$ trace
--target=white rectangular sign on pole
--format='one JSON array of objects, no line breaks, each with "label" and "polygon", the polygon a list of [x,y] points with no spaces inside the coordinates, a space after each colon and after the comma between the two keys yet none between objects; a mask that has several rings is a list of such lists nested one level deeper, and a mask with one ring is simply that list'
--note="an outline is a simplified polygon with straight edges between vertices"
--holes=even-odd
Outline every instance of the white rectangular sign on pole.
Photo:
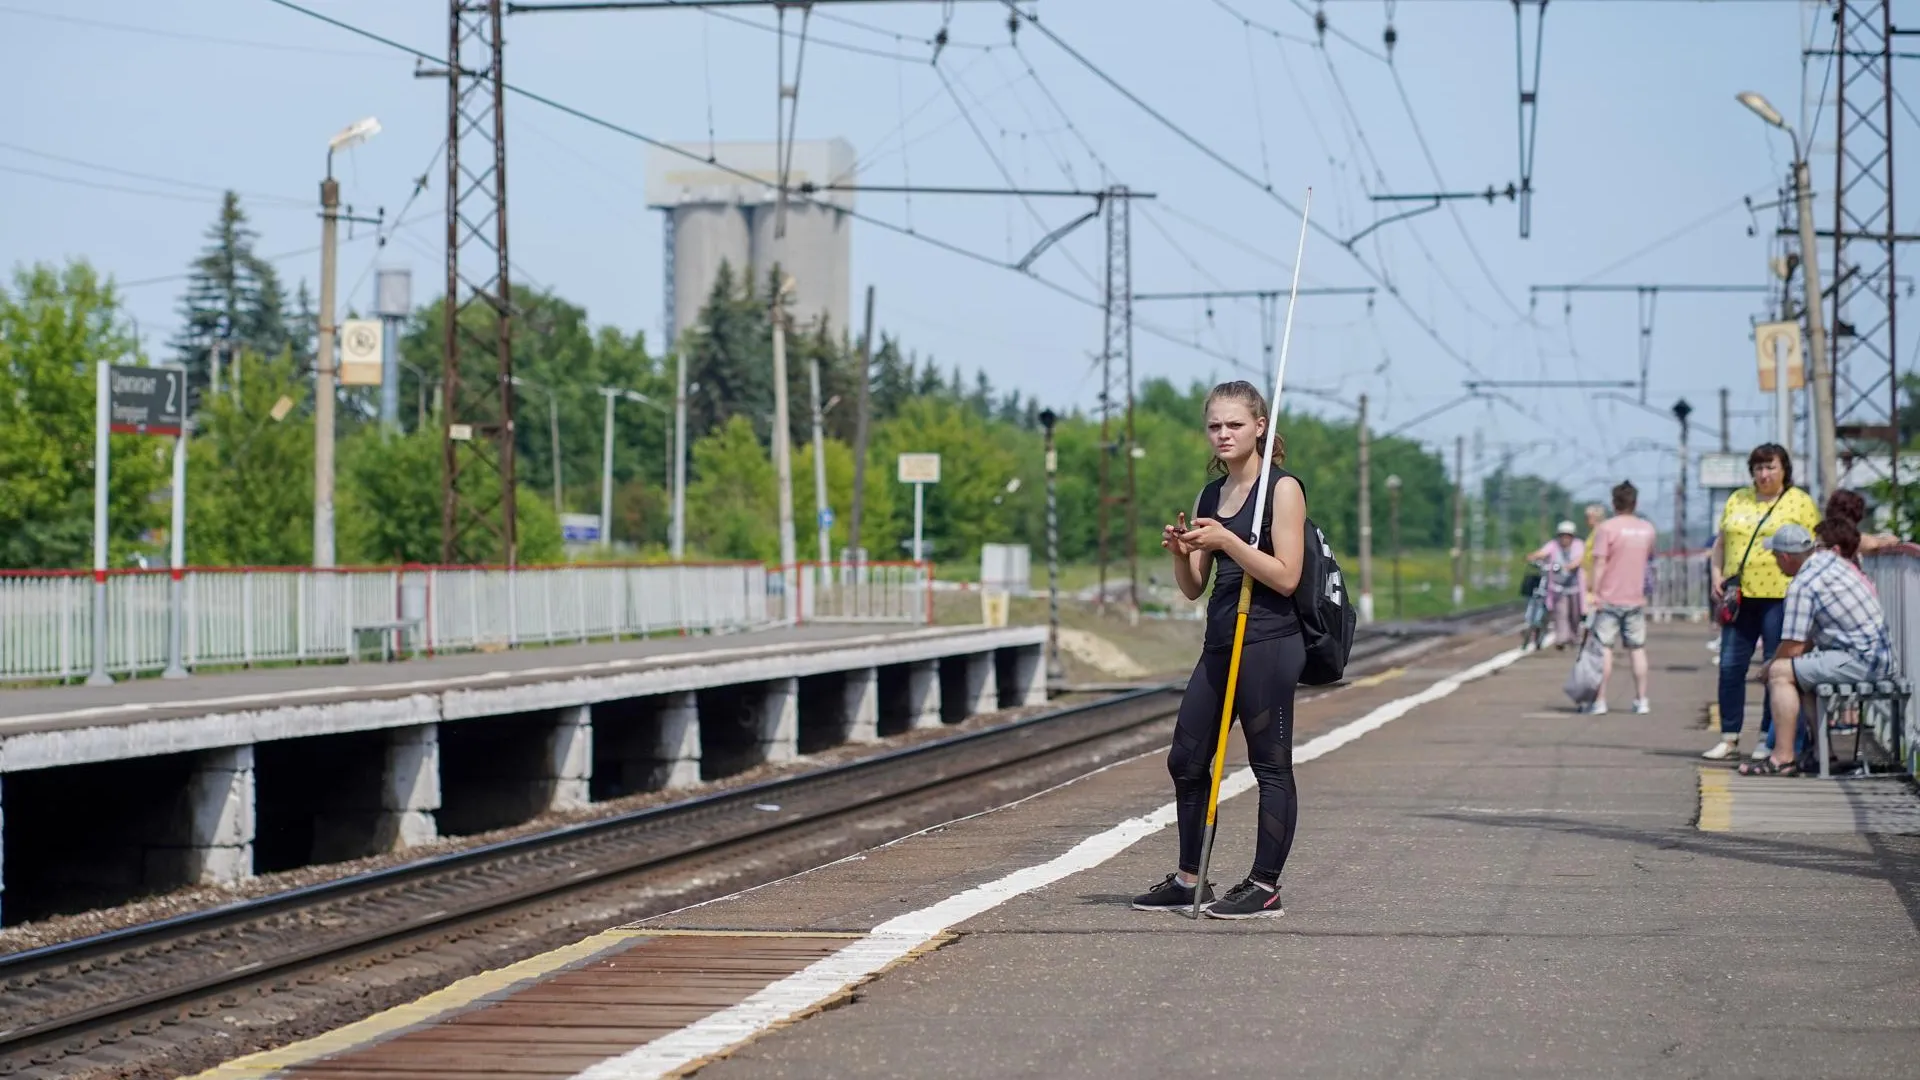
[{"label": "white rectangular sign on pole", "polygon": [[940,482],[941,456],[937,453],[900,453],[897,460],[898,482],[912,484],[914,488],[914,511],[913,562],[918,563],[924,562],[923,524],[924,520],[924,491],[927,484]]},{"label": "white rectangular sign on pole", "polygon": [[941,466],[941,456],[937,453],[900,453],[898,457],[898,482],[919,484],[940,482]]},{"label": "white rectangular sign on pole", "polygon": [[379,386],[383,383],[384,361],[383,339],[385,330],[383,322],[377,319],[342,320],[340,331],[340,352],[339,383],[348,386]]},{"label": "white rectangular sign on pole", "polygon": [[1734,490],[1745,486],[1749,481],[1745,454],[1717,453],[1701,454],[1699,483],[1704,490]]}]

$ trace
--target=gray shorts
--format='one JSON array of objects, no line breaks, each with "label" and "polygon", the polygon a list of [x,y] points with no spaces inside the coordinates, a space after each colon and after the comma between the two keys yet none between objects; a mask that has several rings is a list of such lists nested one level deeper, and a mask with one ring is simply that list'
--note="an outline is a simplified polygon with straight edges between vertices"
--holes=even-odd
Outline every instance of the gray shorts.
[{"label": "gray shorts", "polygon": [[1644,649],[1647,637],[1647,621],[1644,607],[1627,608],[1603,606],[1594,615],[1591,632],[1604,647],[1611,648],[1623,641],[1627,649]]},{"label": "gray shorts", "polygon": [[1855,655],[1841,650],[1816,650],[1791,659],[1791,663],[1797,684],[1803,689],[1811,689],[1820,684],[1871,681],[1873,677],[1871,666]]}]

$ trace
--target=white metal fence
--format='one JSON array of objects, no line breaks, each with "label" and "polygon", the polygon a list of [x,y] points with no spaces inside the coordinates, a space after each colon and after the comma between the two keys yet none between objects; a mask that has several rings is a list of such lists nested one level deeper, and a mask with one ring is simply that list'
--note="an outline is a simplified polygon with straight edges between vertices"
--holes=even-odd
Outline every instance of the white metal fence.
[{"label": "white metal fence", "polygon": [[[1904,545],[1898,550],[1864,557],[1862,562],[1878,593],[1890,629],[1899,676],[1910,679],[1920,677],[1920,547]],[[1920,753],[1916,753],[1915,744],[1920,735],[1920,724],[1916,723],[1915,704],[1910,701],[1906,715],[1897,718],[1887,717],[1885,709],[1864,710],[1879,745],[1891,749],[1895,744],[1891,724],[1901,724],[1901,737],[1898,741],[1905,759],[1901,764],[1909,774],[1920,775]]]},{"label": "white metal fence", "polygon": [[1710,577],[1709,555],[1706,551],[1669,553],[1656,556],[1653,565],[1653,588],[1650,599],[1649,615],[1656,620],[1704,620],[1709,613],[1710,603],[1709,581]]},{"label": "white metal fence", "polygon": [[[318,571],[305,568],[191,569],[183,573],[181,659],[187,668],[344,660],[363,650],[409,654],[587,641],[674,631],[710,631],[804,622],[928,622],[930,566],[910,564],[800,565],[791,576],[750,563],[720,564],[594,565],[528,568],[410,567]],[[89,573],[0,573],[0,681],[80,678],[91,670],[94,645],[93,582]],[[160,671],[168,662],[171,604],[168,571],[115,571],[107,578],[106,671],[118,675]]]}]

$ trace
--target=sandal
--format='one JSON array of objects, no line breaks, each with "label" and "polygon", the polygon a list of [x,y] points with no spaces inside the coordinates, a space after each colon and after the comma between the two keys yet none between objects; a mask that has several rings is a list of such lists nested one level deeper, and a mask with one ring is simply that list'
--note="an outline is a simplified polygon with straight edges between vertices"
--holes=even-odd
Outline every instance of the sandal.
[{"label": "sandal", "polygon": [[1801,771],[1796,761],[1784,764],[1776,763],[1769,757],[1741,764],[1738,768],[1738,774],[1744,776],[1771,776],[1796,777],[1801,775]]}]

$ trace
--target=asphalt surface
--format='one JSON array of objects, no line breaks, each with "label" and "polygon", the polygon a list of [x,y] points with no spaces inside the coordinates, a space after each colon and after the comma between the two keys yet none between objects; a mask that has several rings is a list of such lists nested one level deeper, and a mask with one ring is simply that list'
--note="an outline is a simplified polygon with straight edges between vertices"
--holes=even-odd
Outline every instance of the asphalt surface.
[{"label": "asphalt surface", "polygon": [[[1505,1076],[1884,1077],[1920,1075],[1920,845],[1907,836],[1714,833],[1695,828],[1713,677],[1699,627],[1655,628],[1653,714],[1574,715],[1558,691],[1570,656],[1538,655],[1419,709],[1300,769],[1301,831],[1284,879],[1285,918],[1234,924],[1131,911],[1126,901],[1173,867],[1173,834],[1164,830],[1096,868],[1017,899],[961,926],[958,940],[868,982],[852,1001],[772,1033],[699,1072],[701,1078],[830,1077],[1501,1077]],[[1171,794],[1158,753],[1018,805],[655,924],[664,926],[855,930],[1054,855],[1119,820],[1160,806]],[[1302,708],[1299,740],[1498,651],[1495,642]],[[1237,881],[1252,851],[1253,796],[1225,803],[1215,879]],[[1616,675],[1615,706],[1626,701],[1624,670]]]}]

